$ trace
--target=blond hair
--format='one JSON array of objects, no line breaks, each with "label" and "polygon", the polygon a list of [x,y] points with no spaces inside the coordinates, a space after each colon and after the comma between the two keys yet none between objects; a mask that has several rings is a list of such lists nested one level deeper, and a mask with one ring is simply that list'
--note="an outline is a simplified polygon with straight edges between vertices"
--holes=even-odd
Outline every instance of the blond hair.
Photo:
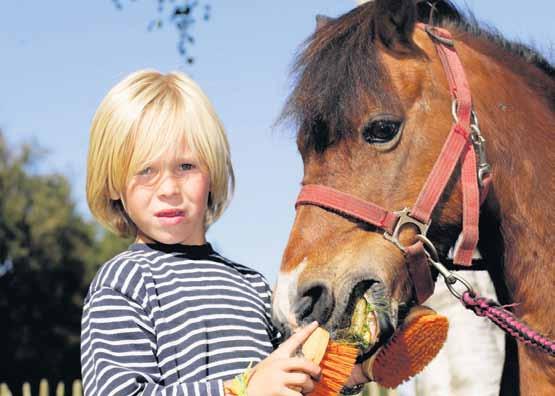
[{"label": "blond hair", "polygon": [[148,162],[161,156],[173,143],[177,151],[184,143],[207,169],[210,177],[210,197],[205,222],[207,227],[219,218],[228,204],[234,188],[234,175],[230,157],[229,147],[224,128],[208,98],[195,82],[180,72],[172,72],[165,75],[153,70],[141,70],[129,75],[110,90],[99,106],[92,120],[87,167],[87,201],[93,216],[105,227],[121,236],[136,236],[137,229],[125,212],[122,203],[119,199],[131,177]]}]

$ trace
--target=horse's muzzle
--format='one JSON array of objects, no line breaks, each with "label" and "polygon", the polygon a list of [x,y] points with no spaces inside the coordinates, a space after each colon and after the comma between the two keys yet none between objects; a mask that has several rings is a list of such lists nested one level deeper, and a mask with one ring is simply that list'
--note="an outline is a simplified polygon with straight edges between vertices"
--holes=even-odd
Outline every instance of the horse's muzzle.
[{"label": "horse's muzzle", "polygon": [[[337,340],[348,340],[356,342],[362,351],[367,351],[373,349],[374,345],[381,344],[389,338],[394,330],[397,316],[386,287],[380,280],[372,279],[352,280],[334,288],[331,283],[322,280],[306,283],[289,289],[288,297],[278,293],[273,298],[289,298],[288,304],[280,304],[274,301],[274,320],[282,333],[286,338],[297,328],[316,320],[320,325],[328,330],[333,338]],[[285,305],[289,308],[289,312],[275,312]]]}]

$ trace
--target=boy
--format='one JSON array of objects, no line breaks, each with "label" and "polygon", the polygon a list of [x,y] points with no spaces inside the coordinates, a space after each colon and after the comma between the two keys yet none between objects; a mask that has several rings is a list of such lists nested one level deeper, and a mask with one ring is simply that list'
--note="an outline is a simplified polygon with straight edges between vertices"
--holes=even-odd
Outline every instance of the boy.
[{"label": "boy", "polygon": [[[84,304],[81,343],[82,372],[85,395],[232,395],[231,380],[236,375],[248,380],[238,392],[243,396],[273,395],[292,396],[310,392],[320,368],[302,357],[293,357],[299,347],[317,326],[314,322],[297,333],[275,350],[279,334],[272,324],[270,313],[270,288],[261,274],[247,267],[231,262],[214,251],[205,237],[207,227],[221,216],[230,199],[234,178],[225,132],[207,97],[193,81],[179,73],[162,74],[147,70],[133,73],[115,86],[102,101],[94,117],[91,129],[87,176],[87,199],[92,213],[99,222],[117,235],[135,237],[135,242],[128,249],[104,264],[92,282]],[[247,376],[244,372],[250,364],[256,364]]]}]

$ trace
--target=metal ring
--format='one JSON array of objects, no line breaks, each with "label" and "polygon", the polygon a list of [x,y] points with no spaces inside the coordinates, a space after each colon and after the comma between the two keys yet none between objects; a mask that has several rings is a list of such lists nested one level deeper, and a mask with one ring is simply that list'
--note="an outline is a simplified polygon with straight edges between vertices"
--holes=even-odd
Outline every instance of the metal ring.
[{"label": "metal ring", "polygon": [[430,255],[431,259],[435,261],[439,261],[439,255],[435,247],[428,237],[424,236],[426,235],[419,234],[415,236],[418,240],[422,242],[427,250],[426,250]]},{"label": "metal ring", "polygon": [[449,38],[444,37],[434,31],[434,27],[427,24],[426,26],[425,24],[425,30],[428,35],[433,39],[446,46],[453,47],[454,45],[454,40]]},{"label": "metal ring", "polygon": [[399,236],[402,228],[406,225],[412,225],[416,227],[421,235],[425,235],[431,223],[424,223],[415,218],[411,216],[410,212],[410,208],[404,208],[403,210],[394,212],[398,217],[398,219],[391,234],[389,234],[387,230],[383,233],[384,238],[395,244],[400,250],[406,253],[406,249],[399,240]]},{"label": "metal ring", "polygon": [[457,281],[463,284],[463,285],[466,289],[466,292],[468,292],[472,295],[474,295],[475,294],[473,288],[469,282],[461,276],[455,273],[451,272],[451,277],[455,279],[454,283],[449,283],[447,279],[448,278],[445,278],[445,282],[447,287],[453,296],[454,295],[457,299],[462,299],[464,292],[461,293],[456,290],[454,286],[457,282]]}]

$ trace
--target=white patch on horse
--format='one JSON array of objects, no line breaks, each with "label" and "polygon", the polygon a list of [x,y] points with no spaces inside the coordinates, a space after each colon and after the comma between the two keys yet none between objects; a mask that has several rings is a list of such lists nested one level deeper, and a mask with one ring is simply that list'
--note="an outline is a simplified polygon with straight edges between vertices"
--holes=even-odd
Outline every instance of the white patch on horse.
[{"label": "white patch on horse", "polygon": [[298,279],[300,274],[308,264],[307,258],[304,258],[302,262],[294,268],[295,269],[287,273],[280,272],[274,293],[273,304],[273,308],[274,314],[279,321],[283,323],[288,323],[292,330],[295,330],[298,326],[297,320],[295,315],[291,308],[291,301],[295,299],[297,292]]}]

